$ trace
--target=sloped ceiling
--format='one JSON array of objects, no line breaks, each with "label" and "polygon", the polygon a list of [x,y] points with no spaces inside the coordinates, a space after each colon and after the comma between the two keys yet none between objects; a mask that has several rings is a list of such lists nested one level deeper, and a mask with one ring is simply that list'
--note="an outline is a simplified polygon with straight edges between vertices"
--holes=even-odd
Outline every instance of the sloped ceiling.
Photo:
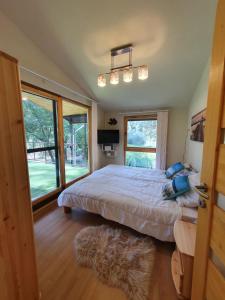
[{"label": "sloped ceiling", "polygon": [[[202,71],[210,55],[216,6],[217,1],[213,0],[117,0],[112,1],[106,0],[19,0],[0,0],[0,9],[41,49],[67,74],[84,88],[90,96],[98,100],[105,110],[128,110],[186,106],[191,98]],[[134,47],[133,56],[133,65],[147,64],[150,70],[149,79],[145,81],[135,80],[128,84],[122,83],[116,86],[107,85],[104,89],[97,87],[97,74],[103,72],[108,72],[110,64],[110,49],[128,43],[133,43]]]}]

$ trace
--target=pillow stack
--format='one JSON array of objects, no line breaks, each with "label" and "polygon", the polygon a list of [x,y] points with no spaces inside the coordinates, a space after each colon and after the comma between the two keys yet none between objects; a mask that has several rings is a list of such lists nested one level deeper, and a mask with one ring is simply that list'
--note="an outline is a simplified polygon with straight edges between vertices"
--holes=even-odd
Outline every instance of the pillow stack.
[{"label": "pillow stack", "polygon": [[200,184],[200,178],[199,173],[194,172],[189,166],[188,169],[185,165],[180,162],[177,162],[171,166],[167,169],[165,174],[167,178],[172,179],[172,181],[168,183],[163,186],[162,194],[164,200],[176,200],[179,206],[194,207],[198,207],[198,203],[199,195],[191,188]]},{"label": "pillow stack", "polygon": [[190,186],[188,176],[177,176],[170,182],[163,186],[163,194],[164,200],[176,200],[177,197],[191,190]]}]

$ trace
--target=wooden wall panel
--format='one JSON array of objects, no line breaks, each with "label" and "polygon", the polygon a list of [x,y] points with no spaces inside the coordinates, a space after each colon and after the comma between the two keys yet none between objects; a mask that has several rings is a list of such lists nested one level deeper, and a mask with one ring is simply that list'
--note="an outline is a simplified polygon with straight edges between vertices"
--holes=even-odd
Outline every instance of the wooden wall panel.
[{"label": "wooden wall panel", "polygon": [[222,126],[220,127],[225,128],[225,105],[224,103],[223,111],[222,122]]},{"label": "wooden wall panel", "polygon": [[216,190],[221,193],[225,195],[225,144],[221,144],[219,148],[218,163],[217,175],[216,180]]},{"label": "wooden wall panel", "polygon": [[222,114],[224,106],[224,98],[225,54],[225,0],[218,0],[214,35],[209,78],[207,110],[204,147],[203,154],[203,161],[201,173],[201,181],[207,185],[209,198],[207,201],[207,208],[198,208],[198,214],[196,247],[194,263],[192,290],[192,300],[201,300],[205,299],[206,276],[207,272],[210,237],[212,216],[213,208],[216,201],[215,182],[217,170],[218,148],[221,138],[221,128]]},{"label": "wooden wall panel", "polygon": [[215,253],[220,259],[225,266],[225,263],[225,216],[225,211],[222,210],[222,209],[215,206],[214,208],[213,215],[212,228],[211,235],[211,239],[210,243],[211,247]]},{"label": "wooden wall panel", "polygon": [[2,300],[35,300],[39,299],[37,274],[33,230],[33,225],[30,196],[26,155],[24,129],[22,110],[20,82],[18,70],[17,61],[0,51],[0,291]]},{"label": "wooden wall panel", "polygon": [[220,273],[212,262],[209,259],[208,266],[208,272],[206,294],[207,300],[225,300],[225,281],[224,277]]}]

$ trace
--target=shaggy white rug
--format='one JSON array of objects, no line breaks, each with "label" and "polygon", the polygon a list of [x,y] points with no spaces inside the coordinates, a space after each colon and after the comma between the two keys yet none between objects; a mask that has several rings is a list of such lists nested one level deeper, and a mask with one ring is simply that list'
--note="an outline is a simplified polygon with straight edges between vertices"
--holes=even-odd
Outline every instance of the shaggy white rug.
[{"label": "shaggy white rug", "polygon": [[99,279],[104,283],[114,287],[121,288],[130,300],[148,300],[149,288],[153,268],[155,253],[155,247],[151,238],[134,232],[127,229],[114,228],[107,225],[100,225],[102,226],[87,227],[81,230],[75,237],[75,253],[78,263],[84,266],[92,268],[96,273]]}]

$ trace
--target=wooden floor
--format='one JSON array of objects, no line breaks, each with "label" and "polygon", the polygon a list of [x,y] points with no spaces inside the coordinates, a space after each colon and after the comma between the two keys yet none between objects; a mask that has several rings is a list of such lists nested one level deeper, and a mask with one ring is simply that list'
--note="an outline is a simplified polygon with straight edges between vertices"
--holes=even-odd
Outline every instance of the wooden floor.
[{"label": "wooden floor", "polygon": [[[65,215],[62,209],[56,208],[35,222],[35,230],[40,289],[42,296],[41,300],[126,300],[126,297],[121,290],[108,287],[97,280],[92,270],[78,266],[75,261],[73,250],[73,241],[76,233],[86,226],[109,223],[99,216],[78,210],[73,210],[72,214]],[[157,249],[153,279],[151,300],[177,300],[177,299],[171,276],[170,264],[171,254],[175,245],[168,243],[163,243],[156,241]]]}]

